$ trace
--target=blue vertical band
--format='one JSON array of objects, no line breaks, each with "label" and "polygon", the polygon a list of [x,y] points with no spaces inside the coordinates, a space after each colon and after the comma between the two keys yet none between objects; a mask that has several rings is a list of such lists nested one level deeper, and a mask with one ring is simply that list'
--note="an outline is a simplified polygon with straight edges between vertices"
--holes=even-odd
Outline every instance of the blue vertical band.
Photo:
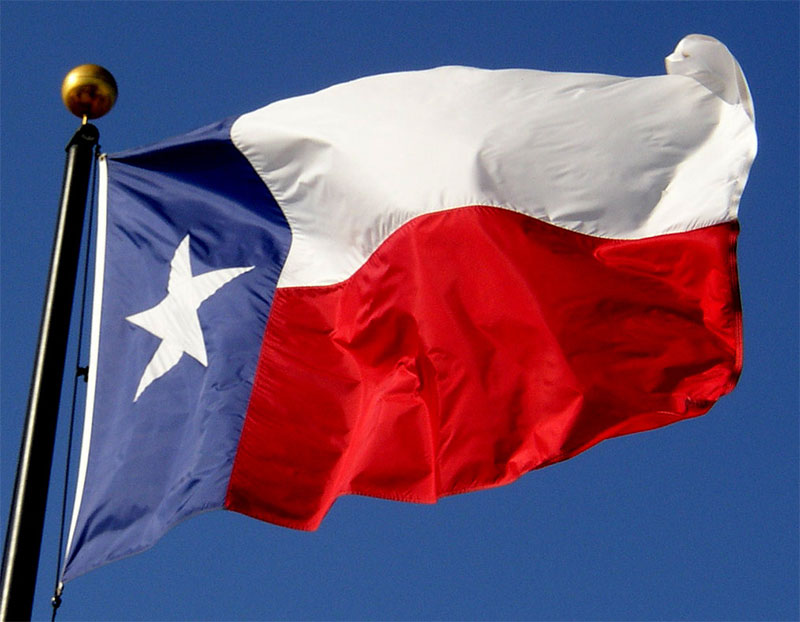
[{"label": "blue vertical band", "polygon": [[[102,306],[96,374],[91,442],[82,497],[64,573],[65,581],[103,564],[150,547],[168,528],[196,513],[222,507],[275,287],[289,248],[290,230],[281,210],[248,161],[230,141],[230,127],[234,118],[152,146],[109,156],[106,240],[104,259]],[[171,261],[180,241],[189,234],[191,275],[232,267],[255,266],[230,282],[200,305],[198,313],[207,352],[208,368],[185,353],[174,367],[151,384],[134,403],[138,382],[161,340],[124,318],[156,306],[166,296]]]}]

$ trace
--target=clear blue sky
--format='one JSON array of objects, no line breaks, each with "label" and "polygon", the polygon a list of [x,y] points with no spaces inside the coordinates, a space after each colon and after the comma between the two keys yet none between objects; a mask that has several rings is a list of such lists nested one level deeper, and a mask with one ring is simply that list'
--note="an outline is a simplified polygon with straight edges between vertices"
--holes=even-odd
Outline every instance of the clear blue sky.
[{"label": "clear blue sky", "polygon": [[[317,533],[295,532],[224,511],[207,514],[179,525],[150,551],[92,572],[68,584],[60,620],[280,619],[798,619],[798,605],[798,3],[196,3],[2,3],[1,78],[2,350],[2,488],[0,518],[5,532],[62,175],[64,146],[78,123],[59,102],[60,81],[70,68],[85,61],[103,64],[114,73],[121,89],[117,108],[97,123],[105,151],[117,151],[150,143],[277,100],[369,74],[453,64],[644,75],[663,74],[663,59],[684,35],[695,32],[715,36],[729,47],[745,71],[755,102],[760,150],[741,204],[740,275],[744,310],[745,364],[739,386],[704,417],[648,433],[608,441],[567,462],[528,474],[513,485],[421,506],[355,497],[340,498]],[[55,561],[66,424],[60,426],[34,617],[48,618]]]}]

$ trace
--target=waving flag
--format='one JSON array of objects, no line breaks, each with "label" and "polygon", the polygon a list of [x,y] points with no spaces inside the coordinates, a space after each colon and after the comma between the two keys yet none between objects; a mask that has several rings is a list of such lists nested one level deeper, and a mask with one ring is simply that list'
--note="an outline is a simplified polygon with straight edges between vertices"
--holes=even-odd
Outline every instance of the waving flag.
[{"label": "waving flag", "polygon": [[741,367],[741,320],[735,262],[738,204],[756,149],[753,109],[741,68],[723,45],[707,36],[687,36],[667,59],[667,75],[641,78],[453,67],[369,77],[275,104],[153,146],[109,156],[103,160],[89,393],[82,455],[64,579],[149,547],[172,525],[202,511],[224,508],[297,529],[315,529],[339,494],[356,494],[420,502],[511,482],[530,470],[568,458],[609,437],[650,429],[702,414],[734,386]]}]

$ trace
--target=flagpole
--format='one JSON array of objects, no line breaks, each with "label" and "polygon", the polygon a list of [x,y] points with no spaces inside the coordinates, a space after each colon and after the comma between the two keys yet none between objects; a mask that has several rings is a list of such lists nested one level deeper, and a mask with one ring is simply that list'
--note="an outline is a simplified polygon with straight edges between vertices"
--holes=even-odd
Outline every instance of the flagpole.
[{"label": "flagpole", "polygon": [[14,492],[6,535],[3,563],[0,621],[30,620],[40,552],[60,397],[89,180],[100,132],[88,120],[100,117],[109,111],[116,100],[117,88],[113,75],[98,65],[81,65],[68,73],[62,85],[62,99],[69,110],[82,119],[82,124],[68,143],[59,214],[51,257],[50,269],[28,402],[27,416],[19,455]]}]

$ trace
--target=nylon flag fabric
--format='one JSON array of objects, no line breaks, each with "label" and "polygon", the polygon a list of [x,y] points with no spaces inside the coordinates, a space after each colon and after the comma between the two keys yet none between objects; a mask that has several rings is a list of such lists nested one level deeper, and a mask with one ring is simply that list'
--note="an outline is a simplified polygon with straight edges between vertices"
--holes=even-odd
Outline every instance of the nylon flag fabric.
[{"label": "nylon flag fabric", "polygon": [[368,77],[275,104],[149,147],[103,158],[88,405],[64,580],[147,548],[175,523],[203,511],[225,508],[290,528],[315,530],[338,496],[351,493],[427,504],[447,495],[507,484],[533,469],[564,460],[609,437],[646,430],[703,414],[734,386],[741,369],[741,317],[735,259],[738,205],[756,149],[753,107],[743,74],[726,47],[712,38],[692,34],[667,59],[667,75],[637,78],[518,70],[489,71],[456,66]]}]

